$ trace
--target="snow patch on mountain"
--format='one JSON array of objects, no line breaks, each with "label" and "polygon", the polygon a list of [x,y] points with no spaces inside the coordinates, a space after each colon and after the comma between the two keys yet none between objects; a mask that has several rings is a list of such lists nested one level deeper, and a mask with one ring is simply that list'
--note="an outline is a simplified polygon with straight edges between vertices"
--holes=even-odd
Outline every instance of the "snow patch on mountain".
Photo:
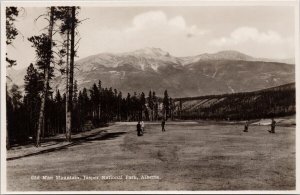
[{"label": "snow patch on mountain", "polygon": [[102,53],[85,58],[80,60],[76,62],[83,72],[90,71],[101,67],[102,66],[110,68],[115,68],[127,64],[139,69],[144,70],[153,69],[151,70],[158,71],[159,66],[163,66],[167,64],[177,64],[181,65],[181,61],[177,58],[171,55],[167,52],[159,48],[152,48],[148,47],[146,48],[137,50],[130,52],[112,54],[110,53]]}]

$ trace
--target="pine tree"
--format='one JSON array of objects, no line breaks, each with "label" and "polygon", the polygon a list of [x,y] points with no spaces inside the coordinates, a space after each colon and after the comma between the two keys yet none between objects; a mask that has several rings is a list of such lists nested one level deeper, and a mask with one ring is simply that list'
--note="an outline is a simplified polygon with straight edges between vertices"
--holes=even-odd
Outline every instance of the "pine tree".
[{"label": "pine tree", "polygon": [[74,85],[74,91],[73,100],[73,104],[76,105],[78,101],[78,89],[77,80],[75,80]]},{"label": "pine tree", "polygon": [[74,86],[73,105],[73,112],[72,125],[74,130],[77,131],[79,130],[79,125],[80,127],[79,120],[78,99],[78,89],[77,82],[75,79]]},{"label": "pine tree", "polygon": [[27,122],[28,122],[28,132],[30,136],[33,136],[33,133],[36,132],[37,122],[38,117],[37,113],[38,113],[40,101],[40,94],[42,90],[41,74],[36,70],[32,63],[27,69],[27,73],[24,78],[25,84],[24,83],[25,93],[24,102],[27,113],[28,118]]},{"label": "pine tree", "polygon": [[118,104],[117,113],[117,120],[119,120],[120,122],[121,118],[121,113],[122,99],[122,93],[120,90],[117,97],[117,106]]},{"label": "pine tree", "polygon": [[57,14],[63,22],[62,23],[60,27],[60,30],[62,35],[66,34],[66,39],[63,46],[64,46],[63,50],[66,58],[65,73],[66,71],[66,90],[65,109],[65,118],[66,120],[65,127],[66,138],[68,141],[69,137],[69,132],[71,132],[71,117],[70,98],[69,99],[70,92],[69,77],[70,69],[69,71],[70,61],[70,27],[71,29],[70,22],[71,18],[70,14],[70,10],[69,7],[61,7],[57,9],[61,10]]},{"label": "pine tree", "polygon": [[66,94],[67,92],[66,99],[66,137],[67,141],[71,141],[71,134],[73,121],[72,117],[74,110],[73,102],[74,84],[74,59],[76,54],[75,47],[75,30],[79,23],[76,15],[79,14],[75,11],[80,9],[78,7],[73,6],[71,7],[59,7],[55,10],[55,14],[56,18],[62,21],[60,28],[60,32],[62,35],[66,35],[66,38],[64,46],[61,53],[66,54]]},{"label": "pine tree", "polygon": [[138,120],[140,108],[139,110],[138,100],[137,93],[138,92],[134,92],[134,93],[131,99],[131,104],[132,114],[133,120]]},{"label": "pine tree", "polygon": [[169,105],[170,110],[169,113],[172,121],[173,119],[174,121],[174,116],[175,104],[172,98],[170,96],[169,101],[169,103],[170,107]]},{"label": "pine tree", "polygon": [[98,120],[99,120],[99,114],[98,110],[100,102],[99,103],[100,97],[100,92],[96,84],[94,82],[92,89],[90,91],[91,100],[93,107],[93,117]]},{"label": "pine tree", "polygon": [[107,103],[109,104],[107,104],[109,107],[109,109],[107,109],[108,114],[109,112],[108,116],[108,120],[112,120],[113,119],[113,115],[115,114],[113,114],[115,106],[114,103],[114,93],[112,87],[110,87],[107,95]]},{"label": "pine tree", "polygon": [[61,95],[59,90],[57,90],[54,101],[54,120],[53,118],[54,126],[54,134],[58,133],[62,131],[62,129],[64,122],[64,112],[63,103],[64,105],[63,99]]},{"label": "pine tree", "polygon": [[[16,18],[19,14],[19,11],[17,7],[6,7],[6,45],[11,45],[13,41],[16,37],[18,35],[18,31],[15,26],[14,23],[16,19]],[[6,52],[6,61],[8,65],[7,67],[11,67],[15,65],[16,65],[16,61],[8,58]]]},{"label": "pine tree", "polygon": [[142,92],[140,98],[139,105],[140,103],[140,119],[143,120],[145,115],[144,110],[145,112],[145,108],[146,100],[144,92]]},{"label": "pine tree", "polygon": [[154,104],[152,95],[152,91],[150,89],[148,97],[148,104],[151,111],[151,113],[150,120],[153,121],[154,117],[153,119],[154,111]]},{"label": "pine tree", "polygon": [[130,93],[128,93],[126,99],[126,120],[129,121],[131,117],[131,113],[132,107],[131,109],[132,105],[131,101],[131,97]]},{"label": "pine tree", "polygon": [[[15,21],[17,16],[19,15],[19,11],[17,7],[6,7],[6,45],[12,45],[12,41],[15,39],[18,34],[18,30],[16,28],[14,24]],[[9,59],[6,52],[6,57],[7,67],[11,67],[15,65],[16,65],[16,60]],[[8,127],[7,125],[6,132],[6,146],[8,150],[10,147],[9,137],[8,133]],[[7,85],[6,88],[6,96],[9,94],[7,90]],[[7,97],[7,101],[11,100],[11,97]],[[7,104],[7,107],[9,107],[9,104]],[[6,109],[9,110],[9,108]],[[9,118],[8,115],[7,118]],[[9,113],[8,111],[7,114]],[[8,125],[8,122],[7,123]]]},{"label": "pine tree", "polygon": [[11,137],[10,133],[13,127],[12,128],[13,122],[13,107],[12,103],[11,98],[9,95],[7,88],[7,84],[6,87],[6,118],[7,116],[6,123],[7,121],[6,130],[6,148],[9,149],[10,149],[10,135]]},{"label": "pine tree", "polygon": [[21,109],[22,103],[21,101],[22,97],[21,92],[18,86],[14,84],[13,84],[10,90],[8,90],[8,92],[6,96],[7,112],[7,127],[6,146],[8,150],[10,147],[10,138],[17,135],[17,130],[23,129],[20,127],[23,127],[23,120],[21,120],[20,113],[24,113],[23,109],[22,111]]},{"label": "pine tree", "polygon": [[52,48],[54,44],[52,40],[54,22],[54,7],[51,7],[49,13],[49,20],[48,35],[44,34],[40,36],[36,36],[29,38],[29,41],[33,43],[33,47],[37,48],[36,49],[36,55],[38,58],[37,64],[43,71],[43,81],[44,79],[43,87],[43,91],[41,101],[40,113],[39,116],[37,133],[36,138],[36,147],[40,146],[40,142],[41,132],[43,131],[44,127],[43,123],[44,121],[45,111],[46,99],[48,94],[49,86],[49,81],[51,76],[51,72],[53,72],[53,70],[50,65],[51,65],[53,58],[53,52]]},{"label": "pine tree", "polygon": [[101,106],[102,104],[103,92],[101,80],[99,80],[98,83],[99,97],[98,103],[99,101],[98,110],[98,114],[100,120],[102,116],[101,115],[101,111],[102,107]]},{"label": "pine tree", "polygon": [[15,110],[19,108],[21,104],[21,101],[22,97],[21,92],[18,86],[18,85],[13,84],[13,85],[9,91],[9,93],[11,97],[11,99],[13,110]]},{"label": "pine tree", "polygon": [[82,95],[82,109],[83,119],[85,119],[89,118],[91,110],[90,100],[88,96],[87,89],[85,88],[83,88]]},{"label": "pine tree", "polygon": [[[68,106],[70,110],[70,115],[68,115],[70,123],[72,120],[73,102],[73,95],[74,69],[75,48],[75,37],[76,19],[76,7],[74,6],[73,5],[70,11],[71,15],[70,23],[70,37],[71,35],[70,44],[70,65],[69,84],[69,102]],[[72,127],[66,131],[66,135],[67,141],[71,141],[71,135]]]},{"label": "pine tree", "polygon": [[168,113],[169,113],[170,106],[169,108],[170,104],[169,103],[169,98],[167,90],[165,90],[164,95],[163,103],[164,109],[164,117],[166,121],[169,115]]},{"label": "pine tree", "polygon": [[83,116],[83,98],[82,93],[83,92],[79,91],[78,98],[77,111],[79,124],[78,125],[78,129],[81,130],[83,129],[83,125],[84,121]]},{"label": "pine tree", "polygon": [[155,91],[153,91],[152,96],[153,101],[154,113],[154,120],[157,120],[158,118],[158,97],[157,99]]}]

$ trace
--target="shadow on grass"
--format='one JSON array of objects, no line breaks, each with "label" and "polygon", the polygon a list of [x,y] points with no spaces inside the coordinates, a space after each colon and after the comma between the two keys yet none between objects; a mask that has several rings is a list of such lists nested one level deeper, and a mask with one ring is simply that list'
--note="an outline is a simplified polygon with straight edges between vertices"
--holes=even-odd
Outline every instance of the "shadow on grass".
[{"label": "shadow on grass", "polygon": [[[27,154],[15,157],[7,158],[7,162],[8,161],[19,159],[26,157],[34,156],[42,154],[44,154],[57,151],[64,150],[70,147],[78,145],[82,145],[82,144],[91,142],[96,141],[109,140],[114,139],[126,133],[127,132],[122,132],[108,133],[102,134],[103,132],[107,132],[105,131],[101,131],[96,133],[95,133],[85,137],[76,138],[72,139],[72,142],[66,145],[56,147],[43,150],[42,150],[38,152]],[[47,141],[51,141],[62,142],[65,140],[63,139],[55,138],[53,139],[49,138],[51,139],[47,139]],[[50,145],[54,145],[56,144],[52,144]]]}]

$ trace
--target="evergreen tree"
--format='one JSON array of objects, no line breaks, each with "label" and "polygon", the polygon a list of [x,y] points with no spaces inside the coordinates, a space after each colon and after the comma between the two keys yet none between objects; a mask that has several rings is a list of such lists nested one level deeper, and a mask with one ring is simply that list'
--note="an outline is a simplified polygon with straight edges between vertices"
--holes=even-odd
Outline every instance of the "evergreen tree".
[{"label": "evergreen tree", "polygon": [[77,119],[79,122],[77,129],[78,127],[78,130],[83,130],[84,119],[83,114],[83,98],[82,93],[83,92],[79,91],[78,98],[77,111],[78,119]]},{"label": "evergreen tree", "polygon": [[144,120],[145,116],[145,108],[146,100],[144,92],[142,92],[140,98],[139,105],[140,103],[140,109],[139,107],[140,111],[140,119],[143,120]]},{"label": "evergreen tree", "polygon": [[169,106],[170,106],[169,102],[169,98],[167,90],[165,90],[164,95],[163,103],[164,111],[164,116],[165,120],[167,120],[169,116],[169,112],[170,108]]},{"label": "evergreen tree", "polygon": [[65,108],[64,109],[65,105],[64,102],[59,90],[57,90],[54,101],[54,107],[55,105],[54,111],[55,112],[51,114],[55,117],[53,118],[54,126],[53,124],[54,134],[58,133],[63,132],[65,121],[65,116],[64,112]]},{"label": "evergreen tree", "polygon": [[155,120],[154,119],[153,114],[154,116],[154,104],[152,95],[152,91],[150,89],[148,97],[148,105],[151,111],[150,118],[151,121]]},{"label": "evergreen tree", "polygon": [[11,144],[10,139],[11,134],[13,127],[14,122],[13,119],[14,121],[13,114],[13,107],[12,103],[11,98],[9,95],[7,88],[7,84],[6,87],[6,124],[7,122],[6,129],[6,148],[9,149],[10,149]]},{"label": "evergreen tree", "polygon": [[154,120],[157,120],[158,118],[158,97],[157,99],[155,91],[153,91],[152,96],[153,101],[154,115]]},{"label": "evergreen tree", "polygon": [[173,100],[170,96],[169,101],[169,106],[170,104],[169,108],[170,108],[169,114],[171,118],[171,120],[174,120],[174,115],[175,105]]},{"label": "evergreen tree", "polygon": [[82,118],[87,119],[90,117],[91,113],[90,108],[91,110],[90,100],[88,96],[87,89],[85,88],[83,88],[82,95],[82,109],[83,115],[84,117]]},{"label": "evergreen tree", "polygon": [[131,115],[130,117],[131,113],[132,107],[131,109],[132,105],[130,92],[129,94],[128,92],[126,99],[126,108],[125,106],[126,110],[126,120],[129,121],[131,117]]},{"label": "evergreen tree", "polygon": [[[70,115],[68,115],[69,120],[72,124],[72,120],[73,102],[73,92],[74,72],[74,67],[75,49],[75,29],[77,24],[76,13],[76,7],[74,6],[72,6],[70,12],[70,38],[70,63],[69,90],[69,102],[68,106],[70,110]],[[69,130],[68,128],[66,132],[66,137],[68,141],[71,141],[71,137],[72,125]]]},{"label": "evergreen tree", "polygon": [[99,80],[98,83],[99,96],[98,113],[99,119],[101,119],[101,112],[102,106],[101,108],[102,102],[101,104],[103,97],[103,92],[101,80]]},{"label": "evergreen tree", "polygon": [[31,65],[27,68],[27,74],[26,74],[24,79],[25,83],[24,85],[25,91],[24,102],[27,113],[28,113],[27,117],[27,127],[28,133],[30,136],[34,136],[33,133],[36,132],[38,115],[39,108],[40,102],[40,94],[42,90],[41,74],[38,73],[37,69],[34,68],[33,64],[29,64]]},{"label": "evergreen tree", "polygon": [[113,97],[113,102],[112,100],[113,108],[113,113],[115,120],[118,120],[118,93],[117,89],[114,89],[113,92],[114,92]]},{"label": "evergreen tree", "polygon": [[134,93],[131,99],[131,105],[130,109],[132,110],[131,114],[132,112],[132,119],[135,120],[140,120],[138,119],[139,115],[139,110],[140,112],[139,105],[139,101],[137,96],[137,92],[134,92]]},{"label": "evergreen tree", "polygon": [[91,101],[93,108],[93,113],[92,111],[93,117],[93,118],[97,120],[101,119],[99,117],[99,111],[98,113],[100,102],[100,92],[96,84],[94,82],[92,89],[90,89],[90,93]]},{"label": "evergreen tree", "polygon": [[76,105],[78,101],[78,87],[77,82],[75,79],[74,86],[74,91],[73,100],[73,104]]},{"label": "evergreen tree", "polygon": [[13,110],[14,110],[18,109],[21,105],[22,102],[21,101],[22,97],[21,92],[18,86],[18,85],[13,84],[10,90],[9,89],[9,94],[11,98],[11,101]]},{"label": "evergreen tree", "polygon": [[79,110],[78,105],[78,90],[77,83],[76,79],[74,83],[73,100],[73,110],[72,125],[70,125],[74,128],[71,128],[75,131],[73,132],[77,132],[79,129],[79,115],[78,108]]},{"label": "evergreen tree", "polygon": [[[14,24],[15,21],[17,16],[19,15],[19,11],[17,7],[6,7],[6,45],[11,45],[12,43],[12,42],[18,34],[18,30],[16,28]],[[6,52],[6,57],[7,67],[11,67],[15,65],[16,65],[16,60],[9,59]],[[8,128],[9,128],[7,125],[6,131],[7,135],[6,136],[6,146],[8,150],[10,147],[9,138],[8,133],[9,135]],[[6,100],[9,101],[11,100],[11,97],[9,97],[9,94],[6,86],[6,96],[7,96]],[[8,102],[7,107],[7,114],[11,114],[9,107],[11,104],[11,102]],[[9,118],[8,115],[7,118]]]},{"label": "evergreen tree", "polygon": [[[18,31],[15,26],[14,23],[16,19],[16,18],[19,14],[19,11],[17,7],[6,7],[6,45],[11,45],[13,41],[16,37],[18,35]],[[16,61],[8,58],[6,52],[6,61],[8,65],[8,67],[12,67],[12,66],[16,65]]]},{"label": "evergreen tree", "polygon": [[122,93],[120,90],[117,97],[117,120],[119,120],[120,122],[121,118],[121,111],[122,97]]},{"label": "evergreen tree", "polygon": [[10,147],[11,142],[10,140],[23,134],[25,133],[20,131],[23,130],[25,124],[24,123],[23,115],[25,111],[21,109],[22,107],[22,100],[21,102],[22,96],[19,88],[17,85],[13,84],[11,88],[8,92],[6,96],[7,112],[7,133],[6,142],[7,140],[6,146],[8,150]]},{"label": "evergreen tree", "polygon": [[76,54],[75,47],[75,32],[76,28],[80,22],[77,17],[79,7],[72,6],[72,7],[65,6],[63,7],[57,7],[55,11],[55,17],[61,21],[60,32],[62,35],[66,35],[66,39],[64,42],[62,52],[67,58],[66,63],[66,79],[67,77],[66,86],[67,90],[66,101],[67,106],[66,107],[66,139],[71,142],[71,132],[73,128],[72,125],[74,120],[72,119],[73,117],[74,107],[73,103],[74,97],[73,99],[74,91],[74,59]]},{"label": "evergreen tree", "polygon": [[29,37],[29,41],[34,45],[32,46],[36,48],[36,55],[38,59],[37,61],[37,65],[42,69],[43,73],[43,78],[44,82],[43,87],[43,91],[41,101],[40,113],[39,116],[37,133],[36,138],[36,147],[40,146],[40,139],[41,133],[44,128],[43,124],[44,124],[45,109],[47,94],[48,96],[48,91],[49,81],[51,78],[51,74],[53,71],[53,66],[51,69],[51,64],[53,61],[53,49],[54,43],[52,40],[54,21],[55,23],[54,16],[54,7],[51,7],[49,11],[49,20],[48,35],[44,34],[43,34],[39,36],[34,36],[30,38]]}]

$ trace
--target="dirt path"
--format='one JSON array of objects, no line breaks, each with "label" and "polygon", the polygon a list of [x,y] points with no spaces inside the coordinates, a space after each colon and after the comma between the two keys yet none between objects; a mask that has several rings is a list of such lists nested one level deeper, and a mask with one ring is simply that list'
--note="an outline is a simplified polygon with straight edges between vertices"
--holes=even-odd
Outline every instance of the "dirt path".
[{"label": "dirt path", "polygon": [[[109,127],[106,132],[107,137],[103,134],[94,137],[58,151],[7,161],[8,190],[51,190],[55,191],[68,190],[86,191],[125,190],[291,190],[295,189],[295,127],[278,127],[276,134],[269,134],[265,126],[254,126],[250,128],[248,133],[242,133],[243,125],[227,125],[197,124],[192,123],[188,124],[166,125],[166,132],[162,133],[159,124],[146,124],[145,136],[137,137],[135,127],[129,124],[120,124]],[[61,180],[55,176],[70,176],[71,179]],[[36,180],[31,176],[40,176],[40,179]],[[146,175],[149,179],[144,179]]]}]

